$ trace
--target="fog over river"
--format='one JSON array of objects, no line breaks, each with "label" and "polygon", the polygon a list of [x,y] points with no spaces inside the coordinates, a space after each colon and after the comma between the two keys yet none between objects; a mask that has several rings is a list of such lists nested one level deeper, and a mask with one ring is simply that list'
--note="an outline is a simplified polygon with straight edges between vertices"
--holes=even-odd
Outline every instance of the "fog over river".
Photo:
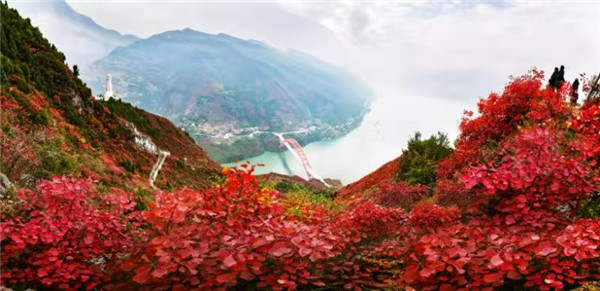
[{"label": "fog over river", "polygon": [[[454,140],[457,135],[459,121],[466,104],[430,97],[406,98],[390,95],[382,95],[371,104],[371,110],[358,128],[343,137],[333,140],[328,140],[311,143],[303,148],[312,166],[321,177],[340,179],[345,184],[353,182],[368,174],[387,162],[399,156],[405,146],[408,139],[414,132],[419,131],[426,137],[438,131],[443,131],[449,134],[450,139]],[[265,167],[257,167],[255,173],[260,174],[271,172],[296,175],[307,177],[300,161],[296,160],[288,150],[284,152],[266,152],[259,156],[248,159],[252,164],[265,163]],[[405,106],[399,107],[398,105],[402,99],[406,99]],[[232,166],[236,164],[232,163],[223,166]],[[428,120],[428,122],[418,122],[421,120]]]}]

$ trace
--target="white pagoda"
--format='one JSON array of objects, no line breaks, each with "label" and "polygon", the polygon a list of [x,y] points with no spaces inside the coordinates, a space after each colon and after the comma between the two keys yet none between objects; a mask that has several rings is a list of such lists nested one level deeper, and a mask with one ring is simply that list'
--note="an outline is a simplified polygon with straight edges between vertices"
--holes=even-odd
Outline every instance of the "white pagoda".
[{"label": "white pagoda", "polygon": [[102,96],[104,100],[108,100],[111,97],[116,98],[113,91],[112,86],[112,76],[109,74],[107,74],[106,81],[105,91],[102,95]]}]

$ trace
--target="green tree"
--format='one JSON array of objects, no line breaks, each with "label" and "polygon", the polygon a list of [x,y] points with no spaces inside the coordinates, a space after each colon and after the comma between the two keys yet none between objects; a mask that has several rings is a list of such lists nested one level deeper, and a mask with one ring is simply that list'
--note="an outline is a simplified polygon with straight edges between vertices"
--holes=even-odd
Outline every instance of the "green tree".
[{"label": "green tree", "polygon": [[73,68],[73,72],[76,77],[79,77],[79,69],[77,65],[74,65]]},{"label": "green tree", "polygon": [[432,185],[436,180],[436,175],[439,161],[450,155],[452,151],[449,140],[446,134],[439,132],[428,139],[424,140],[421,139],[421,133],[417,132],[414,136],[409,139],[407,149],[403,150],[402,156],[399,163],[399,168],[397,174],[397,180],[401,180],[413,184]]}]

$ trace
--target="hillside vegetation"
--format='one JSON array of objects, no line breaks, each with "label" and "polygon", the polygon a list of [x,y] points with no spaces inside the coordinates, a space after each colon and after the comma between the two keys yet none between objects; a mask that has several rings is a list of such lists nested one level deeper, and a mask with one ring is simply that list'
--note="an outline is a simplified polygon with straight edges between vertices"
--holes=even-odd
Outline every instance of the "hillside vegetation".
[{"label": "hillside vegetation", "polygon": [[91,91],[65,64],[64,56],[42,36],[38,29],[32,26],[29,20],[21,18],[16,11],[2,4],[2,40],[1,60],[2,64],[1,89],[0,139],[2,143],[2,152],[0,170],[14,184],[32,188],[37,180],[50,178],[55,175],[72,175],[97,179],[105,186],[117,186],[125,189],[148,188],[148,175],[157,158],[155,154],[135,143],[134,127],[144,136],[148,137],[159,149],[171,152],[157,183],[161,187],[189,187],[203,189],[210,186],[210,177],[218,178],[220,169],[191,138],[164,118],[156,116],[119,101],[97,101],[91,95]]}]

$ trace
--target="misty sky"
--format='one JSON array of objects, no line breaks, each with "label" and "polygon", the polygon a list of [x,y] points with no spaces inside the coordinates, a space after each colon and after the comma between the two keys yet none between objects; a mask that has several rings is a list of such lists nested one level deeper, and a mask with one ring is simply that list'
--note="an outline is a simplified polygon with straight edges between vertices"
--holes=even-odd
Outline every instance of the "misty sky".
[{"label": "misty sky", "polygon": [[[449,133],[453,139],[458,132],[458,122],[464,109],[474,109],[478,99],[501,89],[511,75],[521,75],[535,66],[546,71],[562,64],[566,66],[566,79],[571,81],[581,73],[594,74],[600,71],[600,1],[529,1],[525,2],[481,1],[276,1],[67,1],[75,10],[90,17],[104,27],[145,38],[167,30],[190,28],[210,33],[226,33],[240,38],[261,40],[281,49],[297,49],[343,67],[362,78],[372,87],[378,99],[366,124],[345,147],[367,149],[375,156],[365,157],[364,167],[367,172],[398,155],[410,134],[418,130],[428,134],[441,130]],[[349,156],[362,155],[358,151],[339,158],[340,167],[347,167],[343,162]]]},{"label": "misty sky", "polygon": [[278,47],[299,49],[333,63],[340,64],[371,82],[403,85],[404,88],[454,100],[476,100],[478,96],[502,84],[510,74],[522,74],[534,65],[547,70],[559,64],[565,64],[570,72],[590,72],[600,69],[600,34],[597,30],[600,25],[600,3],[591,1],[502,2],[498,1],[477,2],[443,1],[422,2],[412,1],[381,2],[377,1],[178,1],[174,2],[160,1],[144,2],[134,1],[67,1],[75,10],[89,16],[102,26],[144,38],[163,31],[188,27],[210,33],[224,32],[239,37],[261,40]]}]

